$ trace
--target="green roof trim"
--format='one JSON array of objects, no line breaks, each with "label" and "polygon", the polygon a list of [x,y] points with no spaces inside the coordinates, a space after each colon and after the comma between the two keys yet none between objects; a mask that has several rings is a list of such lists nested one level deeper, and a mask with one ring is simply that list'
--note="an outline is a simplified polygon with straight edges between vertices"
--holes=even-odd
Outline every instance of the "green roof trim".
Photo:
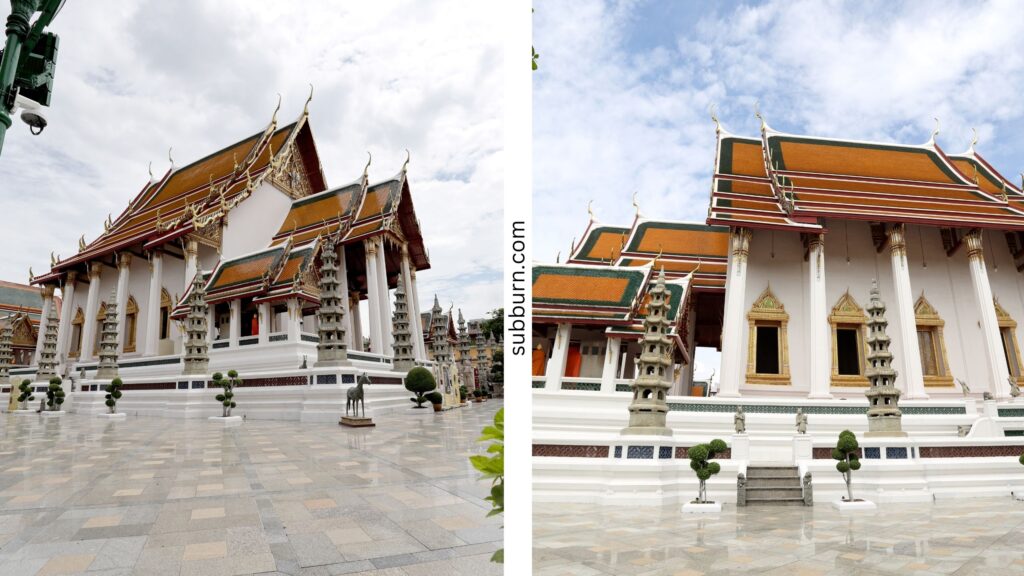
[{"label": "green roof trim", "polygon": [[609,232],[613,233],[626,234],[630,232],[629,228],[610,226],[599,226],[592,229],[585,240],[581,249],[577,251],[580,255],[574,259],[585,261],[604,262],[604,259],[586,256],[593,248],[601,234]]}]

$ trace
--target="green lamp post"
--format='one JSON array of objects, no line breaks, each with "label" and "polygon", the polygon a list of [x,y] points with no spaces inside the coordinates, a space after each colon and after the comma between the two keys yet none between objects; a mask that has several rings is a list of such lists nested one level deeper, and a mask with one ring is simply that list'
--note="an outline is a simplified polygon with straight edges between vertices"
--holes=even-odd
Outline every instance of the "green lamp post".
[{"label": "green lamp post", "polygon": [[[59,38],[54,34],[44,31],[60,9],[65,0],[11,0],[11,12],[6,23],[6,43],[0,54],[0,152],[7,129],[12,125],[12,115],[17,108],[25,108],[22,117],[34,134],[38,134],[47,124],[41,108],[49,105]],[[41,13],[33,23],[31,19],[36,12]]]}]

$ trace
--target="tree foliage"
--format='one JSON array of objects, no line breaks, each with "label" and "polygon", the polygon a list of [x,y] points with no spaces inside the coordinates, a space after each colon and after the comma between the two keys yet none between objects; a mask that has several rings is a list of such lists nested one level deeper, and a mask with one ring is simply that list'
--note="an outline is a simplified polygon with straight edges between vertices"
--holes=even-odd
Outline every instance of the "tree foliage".
[{"label": "tree foliage", "polygon": [[114,378],[105,388],[106,394],[105,399],[105,403],[110,409],[111,414],[116,414],[116,403],[122,396],[121,388],[123,384],[122,380],[119,378]]},{"label": "tree foliage", "polygon": [[496,350],[492,359],[492,364],[490,370],[489,381],[496,384],[503,384],[504,378],[503,350]]},{"label": "tree foliage", "polygon": [[688,449],[687,454],[690,460],[690,466],[695,472],[699,481],[699,491],[696,502],[701,503],[707,502],[706,493],[706,481],[721,471],[720,463],[711,461],[716,455],[725,452],[728,448],[727,444],[721,439],[715,439],[708,443],[696,445]]},{"label": "tree foliage", "polygon": [[[500,408],[494,416],[493,425],[486,426],[483,430],[478,442],[490,442],[486,450],[489,455],[479,455],[471,456],[470,460],[475,469],[482,473],[481,479],[488,479],[492,481],[490,495],[484,499],[492,504],[492,510],[486,515],[488,517],[504,513],[504,427],[503,423],[504,409]],[[499,549],[493,554],[491,561],[503,564],[503,549]]]},{"label": "tree foliage", "polygon": [[28,409],[27,402],[36,400],[32,392],[32,381],[28,379],[23,379],[21,383],[18,387],[20,393],[17,400],[22,405],[21,409],[24,410]]},{"label": "tree foliage", "polygon": [[504,333],[503,322],[504,324],[504,307],[493,309],[490,313],[491,317],[481,321],[480,328],[485,338],[489,334],[496,340],[502,338]]},{"label": "tree foliage", "polygon": [[407,390],[416,394],[416,397],[409,400],[416,403],[416,408],[422,408],[425,401],[426,401],[425,394],[432,391],[436,388],[436,382],[432,373],[427,369],[423,367],[415,367],[407,373],[405,380],[405,386]]},{"label": "tree foliage", "polygon": [[216,398],[222,405],[222,417],[228,417],[231,415],[231,410],[237,406],[234,400],[234,395],[233,388],[242,384],[243,380],[238,377],[238,373],[234,370],[229,370],[226,379],[221,372],[213,373],[212,385],[222,388],[222,393],[217,395]]},{"label": "tree foliage", "polygon": [[49,381],[49,385],[46,393],[47,397],[47,409],[50,411],[58,411],[65,400],[65,393],[62,387],[62,378],[54,376]]},{"label": "tree foliage", "polygon": [[832,458],[837,461],[836,468],[843,476],[848,492],[848,501],[853,502],[852,489],[852,472],[860,469],[861,465],[859,458],[859,445],[854,433],[848,430],[845,430],[839,434],[836,448],[832,449]]}]

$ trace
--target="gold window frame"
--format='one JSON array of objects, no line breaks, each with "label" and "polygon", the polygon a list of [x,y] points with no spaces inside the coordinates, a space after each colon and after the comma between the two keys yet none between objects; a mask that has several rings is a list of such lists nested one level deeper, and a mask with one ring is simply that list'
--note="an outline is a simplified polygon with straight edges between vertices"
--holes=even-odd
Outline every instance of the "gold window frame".
[{"label": "gold window frame", "polygon": [[80,356],[81,351],[82,339],[84,335],[84,314],[81,307],[78,307],[71,324],[72,326],[72,336],[73,336],[75,327],[78,326],[78,337],[77,346],[67,352],[69,357],[76,358]]},{"label": "gold window frame", "polygon": [[[940,362],[937,362],[937,369],[941,371],[941,375],[923,375],[924,386],[928,387],[953,386],[953,378],[950,372],[946,347],[943,331],[945,323],[934,308],[922,293],[914,305],[915,319],[915,332],[922,327],[930,329],[932,333],[934,352],[941,354]],[[922,374],[923,372],[923,360],[922,363]]]},{"label": "gold window frame", "polygon": [[[997,322],[1000,330],[1000,336],[1004,346],[1012,343],[1014,356],[1017,366],[1017,374],[1015,375],[1012,370],[1010,375],[1015,381],[1019,379],[1022,369],[1020,350],[1016,333],[1017,323],[999,303],[994,297],[993,301],[997,318]],[[1006,338],[1002,335],[1004,327],[1010,330],[1010,343],[1006,342]]]},{"label": "gold window frame", "polygon": [[[838,387],[865,387],[870,384],[866,376],[866,358],[869,351],[867,343],[867,315],[847,290],[833,307],[828,319],[830,324],[832,341],[831,342],[832,361],[831,376],[831,386]],[[860,351],[858,360],[860,368],[860,375],[840,375],[838,371],[838,348],[837,329],[851,327],[857,330],[859,337]]]},{"label": "gold window frame", "polygon": [[[789,316],[781,302],[772,292],[769,285],[761,294],[753,304],[747,315],[749,329],[746,384],[791,385],[789,362],[787,329]],[[780,374],[761,374],[756,372],[757,328],[759,326],[778,326],[779,350]]]},{"label": "gold window frame", "polygon": [[138,318],[138,313],[139,309],[136,301],[133,296],[129,295],[128,301],[125,312],[124,329],[125,333],[123,337],[124,344],[123,351],[127,353],[136,351],[137,332]]}]

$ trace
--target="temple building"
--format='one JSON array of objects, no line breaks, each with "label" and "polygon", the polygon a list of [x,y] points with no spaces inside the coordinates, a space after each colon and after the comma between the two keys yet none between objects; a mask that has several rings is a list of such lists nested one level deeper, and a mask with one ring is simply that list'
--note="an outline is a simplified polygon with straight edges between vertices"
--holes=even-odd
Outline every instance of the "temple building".
[{"label": "temple building", "polygon": [[[206,372],[233,369],[266,373],[266,386],[299,382],[286,372],[316,364],[320,350],[330,350],[330,371],[347,375],[322,378],[324,382],[352,383],[357,369],[393,373],[393,291],[402,280],[406,307],[413,318],[420,314],[416,275],[431,268],[407,179],[408,159],[394,175],[377,181],[370,178],[371,159],[356,180],[334,188],[328,187],[308,120],[308,104],[296,121],[279,127],[276,109],[270,123],[257,133],[187,165],[174,167],[145,184],[120,215],[107,217],[102,235],[89,241],[81,237],[76,255],[54,258],[50,271],[31,279],[42,291],[41,313],[49,306],[60,307],[56,353],[59,374],[78,376],[85,392],[99,389],[95,379],[108,304],[116,307],[116,354],[127,397],[134,380],[157,380],[136,384],[150,390],[201,387],[202,383],[174,382],[184,374],[189,353]],[[329,241],[331,310],[322,330],[318,315],[324,259],[320,257]],[[410,324],[413,363],[430,365],[419,322]],[[377,378],[384,383],[401,383],[404,372]],[[208,333],[187,335],[199,325]],[[322,337],[330,339],[330,345],[318,347]],[[205,314],[205,323],[193,318],[196,313]],[[64,299],[53,296],[58,288]]]},{"label": "temple building", "polygon": [[39,351],[37,347],[39,333],[45,330],[46,317],[49,311],[48,305],[55,305],[59,310],[60,304],[60,296],[54,296],[52,288],[41,289],[37,287],[4,281],[0,281],[0,329],[10,326],[12,333],[11,354],[12,352],[12,367],[27,367],[35,362]]}]

